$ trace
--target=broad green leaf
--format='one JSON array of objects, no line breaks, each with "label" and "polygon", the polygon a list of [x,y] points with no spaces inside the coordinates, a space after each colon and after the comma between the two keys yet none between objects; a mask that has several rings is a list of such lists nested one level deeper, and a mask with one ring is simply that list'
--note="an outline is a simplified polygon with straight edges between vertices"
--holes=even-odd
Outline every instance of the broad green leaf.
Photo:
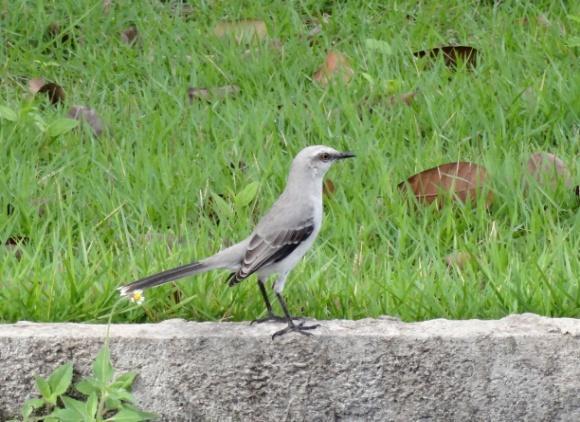
[{"label": "broad green leaf", "polygon": [[44,400],[36,398],[32,399],[30,399],[25,402],[23,406],[22,413],[24,420],[28,420],[26,419],[31,415],[34,410],[41,408],[44,404]]},{"label": "broad green leaf", "polygon": [[45,401],[51,403],[49,404],[54,404],[56,397],[53,400],[50,386],[48,383],[44,378],[39,377],[37,378],[36,379],[36,384],[38,389],[42,396]]},{"label": "broad green leaf", "polygon": [[96,393],[100,391],[100,389],[96,382],[91,378],[87,378],[80,381],[80,382],[75,385],[76,390],[83,394],[88,396],[92,394],[92,393]]},{"label": "broad green leaf", "polygon": [[[83,415],[81,415],[72,408],[57,409],[52,412],[48,417],[53,418],[60,422],[75,422],[84,421]],[[45,421],[49,420],[47,418]]]},{"label": "broad green leaf", "polygon": [[96,415],[98,406],[98,398],[96,393],[92,393],[88,398],[86,404],[86,414],[92,419],[94,419]]},{"label": "broad green leaf", "polygon": [[392,53],[392,49],[390,45],[386,41],[373,39],[366,39],[365,41],[365,45],[368,50],[373,51],[377,51],[387,55],[391,55]]},{"label": "broad green leaf", "polygon": [[119,376],[116,378],[111,386],[112,387],[122,388],[127,389],[131,387],[137,374],[136,372],[130,372],[124,373]]},{"label": "broad green leaf", "polygon": [[253,182],[248,185],[240,192],[236,196],[235,202],[237,207],[240,208],[245,207],[252,202],[252,201],[256,196],[259,186],[259,182]]},{"label": "broad green leaf", "polygon": [[10,108],[6,106],[0,105],[0,118],[3,118],[7,120],[15,122],[18,120],[18,116],[16,112]]},{"label": "broad green leaf", "polygon": [[66,409],[71,409],[75,411],[78,415],[82,417],[83,420],[85,420],[87,415],[86,406],[87,405],[83,402],[66,396],[62,396],[61,398],[64,404]]},{"label": "broad green leaf", "polygon": [[214,206],[219,215],[225,218],[229,219],[233,219],[234,215],[234,212],[232,208],[223,198],[216,194],[212,192],[212,198]]},{"label": "broad green leaf", "polygon": [[105,408],[108,410],[117,410],[121,408],[122,407],[122,403],[119,399],[111,398],[110,396],[106,398],[105,403]]},{"label": "broad green leaf", "polygon": [[114,388],[109,390],[109,397],[113,398],[114,399],[131,402],[135,401],[132,395],[129,391],[121,388]]},{"label": "broad green leaf", "polygon": [[157,419],[156,415],[151,413],[145,412],[129,407],[123,407],[117,414],[107,420],[107,421],[126,422],[135,422],[148,421],[152,420]]},{"label": "broad green leaf", "polygon": [[73,372],[73,367],[71,363],[66,363],[58,368],[49,376],[48,381],[52,394],[56,396],[60,396],[66,392],[71,384]]},{"label": "broad green leaf", "polygon": [[105,386],[111,381],[114,372],[110,358],[110,352],[107,346],[103,346],[99,352],[93,364],[93,370],[95,379],[100,385]]},{"label": "broad green leaf", "polygon": [[60,118],[48,124],[47,131],[48,136],[52,137],[56,137],[64,134],[70,131],[76,127],[80,123],[76,120],[65,118]]}]

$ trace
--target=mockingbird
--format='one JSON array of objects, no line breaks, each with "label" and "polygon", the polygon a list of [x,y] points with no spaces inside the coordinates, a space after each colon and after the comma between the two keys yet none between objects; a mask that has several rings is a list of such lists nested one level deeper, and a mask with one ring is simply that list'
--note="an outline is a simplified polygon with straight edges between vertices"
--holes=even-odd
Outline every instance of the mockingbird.
[{"label": "mockingbird", "polygon": [[[131,294],[140,296],[142,289],[155,286],[190,275],[198,274],[215,269],[227,269],[232,272],[226,280],[232,287],[256,272],[259,288],[265,302],[268,316],[253,322],[278,321],[287,322],[287,327],[274,333],[272,338],[293,331],[308,335],[304,330],[312,330],[319,325],[304,325],[304,321],[295,325],[291,316],[283,298],[282,293],[288,274],[311,247],[320,230],[323,216],[323,178],[334,162],[345,158],[354,157],[352,152],[339,152],[328,146],[311,146],[301,150],[293,160],[285,189],[269,211],[260,221],[250,236],[240,242],[205,259],[155,274],[119,288],[121,295],[126,296]],[[277,274],[274,291],[284,313],[283,318],[274,314],[264,283],[271,274]]]}]

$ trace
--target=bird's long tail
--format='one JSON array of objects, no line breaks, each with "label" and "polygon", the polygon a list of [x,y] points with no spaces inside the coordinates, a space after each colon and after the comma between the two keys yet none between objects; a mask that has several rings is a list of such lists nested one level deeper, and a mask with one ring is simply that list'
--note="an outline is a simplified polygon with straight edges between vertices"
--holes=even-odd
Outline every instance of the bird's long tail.
[{"label": "bird's long tail", "polygon": [[144,278],[118,288],[121,296],[127,296],[136,291],[160,285],[186,276],[199,274],[213,269],[215,267],[202,262],[194,262],[185,265],[161,272]]},{"label": "bird's long tail", "polygon": [[215,269],[228,269],[231,271],[237,271],[245,253],[249,240],[246,239],[241,242],[227,248],[208,258],[155,274],[133,282],[118,289],[122,296],[128,296],[138,291],[166,283],[187,276],[200,274]]}]

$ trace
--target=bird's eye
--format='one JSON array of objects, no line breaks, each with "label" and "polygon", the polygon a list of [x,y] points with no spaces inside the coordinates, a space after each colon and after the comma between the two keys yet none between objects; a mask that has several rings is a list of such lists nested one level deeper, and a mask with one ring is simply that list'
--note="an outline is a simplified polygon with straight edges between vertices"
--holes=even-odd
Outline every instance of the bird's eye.
[{"label": "bird's eye", "polygon": [[331,157],[330,158],[330,154],[326,153],[321,153],[319,157],[321,161],[329,161]]}]

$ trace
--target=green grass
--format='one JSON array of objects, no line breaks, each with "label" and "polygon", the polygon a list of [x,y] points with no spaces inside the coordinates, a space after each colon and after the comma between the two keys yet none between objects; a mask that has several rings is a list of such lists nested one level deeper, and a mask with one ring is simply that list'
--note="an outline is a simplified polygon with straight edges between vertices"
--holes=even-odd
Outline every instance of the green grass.
[{"label": "green grass", "polygon": [[[497,318],[511,313],[530,312],[553,316],[580,316],[580,213],[577,199],[569,192],[524,191],[522,179],[529,153],[540,150],[556,153],[567,163],[577,184],[580,143],[580,48],[571,46],[579,35],[580,3],[551,1],[455,2],[404,2],[381,7],[382,2],[347,2],[277,1],[259,6],[252,2],[197,2],[189,20],[173,15],[168,4],[152,0],[128,5],[117,1],[107,16],[99,1],[2,2],[0,50],[0,103],[21,113],[17,123],[0,118],[0,241],[19,234],[28,237],[20,261],[9,248],[0,247],[0,320],[73,321],[104,322],[117,298],[116,286],[207,255],[244,236],[282,190],[291,157],[305,145],[326,144],[357,152],[358,159],[338,165],[328,174],[337,187],[334,195],[325,199],[325,224],[315,247],[291,274],[284,293],[293,312],[322,319],[375,317],[386,313],[409,321],[436,318]],[[145,306],[122,305],[114,321],[157,321],[174,317],[199,320],[248,320],[262,315],[264,308],[254,278],[232,289],[223,284],[227,273],[214,272],[147,291]],[[459,159],[485,164],[492,176],[495,201],[492,207],[415,207],[396,189],[399,182],[418,171]],[[112,132],[96,140],[84,129],[50,139],[37,128],[30,112],[49,122],[63,116],[73,103],[95,107]],[[283,53],[262,42],[244,56],[245,46],[212,37],[211,27],[222,19],[263,18],[272,37],[282,40]],[[440,60],[431,67],[412,58],[412,51],[453,43],[472,45],[480,50],[479,65],[472,73],[462,68],[453,74]],[[356,73],[350,85],[321,88],[309,80],[330,47],[347,54]],[[41,76],[59,83],[67,90],[66,107],[56,108],[27,94],[26,79]],[[211,86],[239,84],[241,96],[208,103],[189,104],[186,93],[188,86]],[[74,50],[52,48],[43,33],[51,21],[76,31],[79,39]],[[387,85],[392,94],[420,90],[412,107],[378,104],[370,111],[364,100],[369,95],[380,95]],[[250,205],[226,213],[213,198],[219,194],[232,205],[236,195],[252,182],[260,182],[259,192]],[[305,38],[307,18],[320,17],[325,7],[332,17],[312,47]],[[462,271],[448,269],[443,257],[455,251],[470,251],[477,260]],[[140,40],[135,48],[123,44],[118,34],[132,23],[138,27]],[[366,49],[365,38],[388,41],[392,55]],[[539,13],[550,19],[549,28],[535,21]],[[372,88],[364,72],[375,82]]]}]

